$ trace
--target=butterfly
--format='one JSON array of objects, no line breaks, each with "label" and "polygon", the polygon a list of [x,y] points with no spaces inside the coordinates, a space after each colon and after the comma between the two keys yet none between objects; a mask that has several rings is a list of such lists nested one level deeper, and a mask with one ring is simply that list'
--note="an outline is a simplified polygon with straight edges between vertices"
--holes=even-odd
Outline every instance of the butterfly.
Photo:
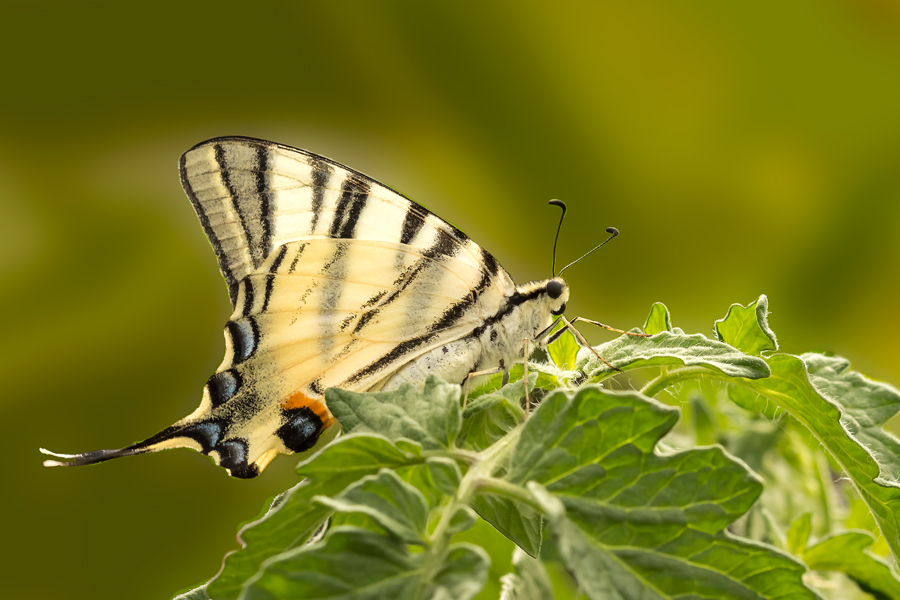
[{"label": "butterfly", "polygon": [[554,318],[563,314],[570,291],[561,277],[517,285],[492,255],[453,226],[400,193],[356,171],[316,154],[271,142],[246,137],[220,137],[201,142],[180,156],[180,179],[214,251],[234,309],[225,327],[226,352],[222,363],[205,384],[200,405],[194,412],[152,437],[124,448],[69,455],[41,451],[66,461],[45,460],[47,466],[87,465],[121,457],[184,446],[200,451],[237,478],[255,478],[278,453],[297,453],[310,449],[335,422],[324,402],[325,389],[334,386],[353,391],[391,391],[406,383],[421,384],[430,374],[455,383],[466,382],[471,374],[502,371],[525,357],[527,342],[546,345]]}]

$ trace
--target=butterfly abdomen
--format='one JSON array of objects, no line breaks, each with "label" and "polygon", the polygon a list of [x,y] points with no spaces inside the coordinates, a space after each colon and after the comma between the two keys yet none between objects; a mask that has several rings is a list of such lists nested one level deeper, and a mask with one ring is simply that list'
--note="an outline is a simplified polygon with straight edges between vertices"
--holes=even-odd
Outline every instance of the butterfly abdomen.
[{"label": "butterfly abdomen", "polygon": [[481,355],[481,343],[477,338],[468,337],[436,348],[405,365],[383,382],[372,388],[387,391],[396,389],[405,384],[422,385],[429,375],[435,375],[446,381],[456,383],[462,383],[478,362]]}]

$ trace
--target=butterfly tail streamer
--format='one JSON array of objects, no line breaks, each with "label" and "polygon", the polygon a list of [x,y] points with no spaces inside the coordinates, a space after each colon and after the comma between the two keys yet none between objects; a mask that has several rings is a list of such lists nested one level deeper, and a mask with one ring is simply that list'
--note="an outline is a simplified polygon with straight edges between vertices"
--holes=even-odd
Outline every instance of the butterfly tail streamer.
[{"label": "butterfly tail streamer", "polygon": [[46,467],[64,467],[96,464],[117,458],[159,451],[170,448],[191,447],[203,452],[196,441],[186,436],[184,427],[171,426],[147,439],[120,449],[106,449],[74,454],[65,454],[53,452],[43,448],[39,449],[42,454],[64,460],[45,460],[42,464]]},{"label": "butterfly tail streamer", "polygon": [[119,449],[111,449],[94,451],[76,454],[63,454],[50,451],[44,448],[40,448],[40,453],[65,460],[60,461],[56,460],[44,460],[42,464],[46,467],[59,467],[78,466],[95,464],[116,458],[138,454],[146,452],[148,450],[131,450],[127,448]]}]

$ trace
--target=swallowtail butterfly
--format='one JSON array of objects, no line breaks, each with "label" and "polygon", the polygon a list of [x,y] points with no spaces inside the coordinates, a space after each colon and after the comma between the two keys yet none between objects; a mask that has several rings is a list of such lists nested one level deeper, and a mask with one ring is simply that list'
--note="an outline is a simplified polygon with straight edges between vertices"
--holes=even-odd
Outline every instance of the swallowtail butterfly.
[{"label": "swallowtail butterfly", "polygon": [[180,179],[216,255],[234,310],[225,327],[226,354],[222,363],[204,386],[201,405],[191,414],[148,439],[125,448],[64,455],[41,451],[66,461],[44,461],[47,466],[83,465],[175,447],[189,447],[210,456],[234,477],[255,478],[277,454],[307,451],[335,421],[324,404],[324,391],[331,385],[354,391],[393,390],[405,383],[421,384],[431,373],[451,382],[463,383],[470,373],[509,366],[522,359],[526,340],[545,345],[553,316],[563,314],[569,294],[567,283],[559,277],[517,286],[493,256],[454,227],[400,193],[356,171],[310,152],[243,136],[210,139],[188,150],[180,159]]}]

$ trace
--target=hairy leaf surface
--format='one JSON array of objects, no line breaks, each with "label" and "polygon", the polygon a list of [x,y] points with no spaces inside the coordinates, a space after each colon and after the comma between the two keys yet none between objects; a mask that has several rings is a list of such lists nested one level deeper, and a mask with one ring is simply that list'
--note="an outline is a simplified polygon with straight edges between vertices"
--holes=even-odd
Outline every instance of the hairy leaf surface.
[{"label": "hairy leaf surface", "polygon": [[422,391],[409,384],[403,385],[400,389],[390,392],[360,393],[334,388],[326,389],[326,401],[328,408],[347,432],[371,432],[383,435],[391,440],[406,439],[417,442],[426,450],[439,450],[451,448],[459,433],[462,418],[460,408],[461,390],[458,385],[450,385],[431,375],[426,382]]},{"label": "hairy leaf surface", "polygon": [[331,514],[330,508],[312,501],[315,496],[336,495],[349,485],[367,475],[376,473],[383,468],[396,468],[423,460],[400,450],[384,437],[356,434],[342,437],[300,464],[297,472],[309,477],[275,499],[268,513],[259,520],[245,526],[238,535],[244,547],[226,556],[222,570],[209,584],[208,593],[213,598],[232,599],[237,597],[244,582],[255,574],[264,560],[281,552],[304,545]]},{"label": "hairy leaf surface", "polygon": [[644,333],[653,335],[664,331],[673,332],[670,314],[667,308],[663,303],[658,302],[653,304],[643,327]]},{"label": "hairy leaf surface", "polygon": [[[745,354],[722,342],[711,340],[700,334],[689,335],[666,331],[662,331],[649,338],[624,335],[594,349],[605,359],[620,370],[629,370],[643,367],[673,365],[698,366],[729,376],[756,379],[769,376],[769,369],[762,359]],[[587,359],[583,367],[586,374],[593,379],[603,378],[617,372],[598,360],[588,350],[584,349],[579,353],[582,360]]]},{"label": "hairy leaf surface", "polygon": [[868,553],[866,549],[874,543],[872,535],[867,532],[851,531],[830,536],[807,548],[802,554],[803,559],[811,569],[844,572],[865,591],[871,593],[880,599],[900,600],[900,583],[895,572],[887,563]]},{"label": "hairy leaf surface", "polygon": [[773,374],[766,379],[753,381],[745,380],[739,384],[769,399],[805,426],[834,458],[851,480],[870,509],[895,557],[900,556],[900,486],[893,480],[883,476],[883,469],[875,458],[851,433],[844,424],[840,406],[830,399],[823,396],[811,380],[805,362],[799,357],[779,353],[766,359]]},{"label": "hairy leaf surface", "polygon": [[811,381],[824,395],[842,407],[842,422],[854,437],[870,451],[882,467],[881,477],[896,482],[900,476],[900,440],[883,429],[883,425],[900,410],[900,391],[890,385],[870,379],[849,369],[849,361],[839,357],[830,357],[822,354],[808,353],[801,356],[808,368]]},{"label": "hairy leaf surface", "polygon": [[483,586],[490,560],[481,548],[466,544],[451,546],[442,567],[430,582],[423,579],[423,565],[428,553],[411,554],[401,541],[368,530],[350,527],[338,527],[330,530],[323,540],[309,546],[288,551],[267,561],[257,575],[249,581],[240,600],[283,600],[299,598],[339,598],[359,600],[456,599],[467,600],[475,596]]},{"label": "hairy leaf surface", "polygon": [[655,444],[675,425],[677,411],[636,393],[613,393],[596,386],[585,386],[575,393],[558,392],[546,398],[526,425],[512,456],[508,480],[528,487],[544,511],[563,558],[588,596],[595,599],[698,598],[816,598],[800,579],[806,567],[773,548],[734,538],[723,529],[748,510],[763,489],[759,480],[746,467],[717,447],[692,450],[664,456],[654,453]]},{"label": "hairy leaf surface", "polygon": [[376,475],[369,475],[348,487],[335,497],[317,496],[312,500],[337,512],[365,514],[374,519],[385,530],[408,544],[427,545],[426,522],[429,508],[423,495],[413,486],[405,482],[392,470],[383,469]]},{"label": "hairy leaf surface", "polygon": [[778,347],[776,336],[768,324],[768,298],[762,294],[757,300],[744,307],[739,304],[733,304],[728,310],[725,316],[715,322],[714,327],[717,339],[738,349],[747,354],[754,355],[759,355],[763,352],[772,352],[777,351]]}]

